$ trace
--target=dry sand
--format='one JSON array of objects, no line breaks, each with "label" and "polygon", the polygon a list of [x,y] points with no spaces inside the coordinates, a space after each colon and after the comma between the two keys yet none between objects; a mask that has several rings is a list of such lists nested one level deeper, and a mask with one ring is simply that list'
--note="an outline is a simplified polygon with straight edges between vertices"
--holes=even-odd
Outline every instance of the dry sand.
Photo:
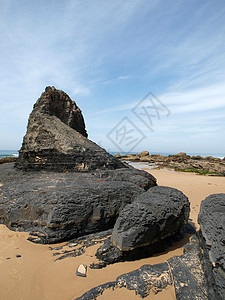
[{"label": "dry sand", "polygon": [[[68,258],[54,262],[53,251],[50,250],[48,245],[39,245],[27,241],[28,233],[23,233],[10,231],[4,225],[0,225],[0,299],[3,300],[40,300],[67,300],[74,299],[90,289],[106,282],[115,280],[117,276],[129,272],[138,268],[145,264],[154,264],[162,262],[175,255],[181,255],[183,252],[182,247],[187,239],[175,244],[164,253],[153,257],[132,262],[117,263],[100,270],[88,270],[86,279],[75,275],[77,266],[82,263],[88,265],[95,260],[94,254],[99,244],[89,248],[82,256],[72,258]],[[179,173],[160,170],[151,170],[151,173],[157,178],[158,184],[177,188],[184,192],[189,198],[191,205],[191,220],[197,228],[197,216],[201,202],[208,194],[225,192],[225,178],[219,177],[200,176],[188,173]],[[121,299],[126,300],[141,299],[132,291],[122,288],[114,291],[108,290],[98,299]],[[170,300],[175,299],[174,289],[172,286],[156,295],[150,295],[146,299]],[[16,257],[16,255],[21,255],[21,257]]]}]

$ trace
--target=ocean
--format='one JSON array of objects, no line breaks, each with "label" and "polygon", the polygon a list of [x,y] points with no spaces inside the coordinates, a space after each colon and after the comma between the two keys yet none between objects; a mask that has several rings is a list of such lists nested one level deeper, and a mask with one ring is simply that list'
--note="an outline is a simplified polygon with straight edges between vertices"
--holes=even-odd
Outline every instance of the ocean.
[{"label": "ocean", "polygon": [[[19,153],[18,150],[0,150],[0,159],[4,157],[18,157]],[[187,153],[187,155],[194,156],[195,156],[199,155],[203,157],[210,156],[222,159],[225,157],[225,153],[219,153],[215,154],[209,153]],[[177,154],[178,153],[173,153],[155,152],[150,152],[150,154],[161,154],[165,156]],[[119,154],[124,155],[128,153],[119,152],[119,151],[117,152],[109,152],[113,155],[117,154],[115,153],[121,153]],[[134,154],[137,152],[131,152],[129,154]]]},{"label": "ocean", "polygon": [[6,157],[18,157],[19,154],[18,150],[0,150],[0,159]]}]

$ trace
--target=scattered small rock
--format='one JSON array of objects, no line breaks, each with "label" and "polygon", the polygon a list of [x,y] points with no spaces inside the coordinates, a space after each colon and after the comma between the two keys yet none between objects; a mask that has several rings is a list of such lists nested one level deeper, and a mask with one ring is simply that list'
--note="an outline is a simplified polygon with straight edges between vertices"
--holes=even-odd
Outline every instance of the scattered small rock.
[{"label": "scattered small rock", "polygon": [[18,255],[15,256],[18,258],[20,258],[22,256],[18,254]]},{"label": "scattered small rock", "polygon": [[86,277],[87,270],[87,266],[83,264],[81,264],[77,269],[76,274],[77,276]]},{"label": "scattered small rock", "polygon": [[185,284],[181,282],[180,285],[182,287],[186,286],[185,285]]}]

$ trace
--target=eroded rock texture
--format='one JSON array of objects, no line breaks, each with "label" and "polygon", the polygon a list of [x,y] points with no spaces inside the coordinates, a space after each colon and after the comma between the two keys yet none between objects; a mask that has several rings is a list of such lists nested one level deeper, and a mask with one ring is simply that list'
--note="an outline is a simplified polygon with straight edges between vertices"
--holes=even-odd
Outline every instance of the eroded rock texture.
[{"label": "eroded rock texture", "polygon": [[16,168],[13,168],[13,164],[5,164],[0,166],[0,222],[5,224],[11,229],[30,232],[32,241],[43,243],[53,243],[71,239],[85,234],[102,231],[112,228],[120,212],[126,204],[130,203],[141,193],[156,185],[156,181],[154,177],[143,171],[136,170],[111,155],[96,144],[88,140],[83,117],[80,110],[67,94],[52,87],[47,87],[35,105],[29,119],[26,133],[18,159],[15,164]]},{"label": "eroded rock texture", "polygon": [[74,300],[88,300],[95,299],[104,293],[104,291],[108,289],[112,289],[112,294],[115,289],[120,288],[126,288],[129,290],[134,290],[139,297],[144,298],[151,293],[156,294],[167,288],[168,286],[172,285],[172,280],[169,268],[165,262],[164,264],[158,264],[153,266],[149,265],[144,265],[140,268],[129,273],[118,276],[115,281],[109,282],[94,288],[90,290],[84,294],[80,297],[79,297]]},{"label": "eroded rock texture", "polygon": [[202,263],[200,259],[200,255],[199,243],[195,234],[192,239],[184,248],[184,254],[180,256],[174,256],[164,263],[153,265],[144,265],[138,269],[123,275],[118,276],[115,281],[105,283],[91,289],[75,300],[89,300],[98,298],[101,295],[108,289],[111,289],[112,296],[115,290],[121,288],[126,288],[129,290],[134,290],[136,294],[143,298],[159,293],[170,286],[174,284],[176,299],[187,300],[200,299],[198,300],[216,299],[218,298],[209,298],[207,290],[207,284],[202,267]]},{"label": "eroded rock texture", "polygon": [[183,225],[187,223],[189,216],[190,208],[190,204],[187,197],[180,191],[176,189],[162,186],[157,186],[142,194],[137,197],[134,202],[125,206],[115,224],[112,235],[112,242],[122,251],[129,251],[138,248],[151,245],[168,237],[172,236],[180,231]]},{"label": "eroded rock texture", "polygon": [[34,236],[32,240],[36,242],[45,243],[54,243],[93,232],[101,231],[112,228],[120,212],[125,205],[132,202],[136,196],[143,192],[152,186],[156,185],[156,181],[154,177],[147,173],[133,168],[127,168],[112,170],[106,170],[84,173],[66,172],[68,173],[47,171],[31,172],[26,172],[13,168],[13,163],[0,165],[0,200],[0,223],[3,223],[11,229],[30,232]]},{"label": "eroded rock texture", "polygon": [[24,137],[23,143],[19,153],[19,157],[15,165],[18,169],[30,170],[34,169],[36,170],[45,169],[59,171],[87,171],[99,169],[115,169],[125,167],[123,163],[109,154],[103,149],[93,142],[87,139],[87,133],[85,127],[84,120],[81,111],[77,106],[75,102],[71,100],[67,94],[60,90],[58,90],[53,87],[47,87],[34,106],[33,110],[29,118],[26,135]]},{"label": "eroded rock texture", "polygon": [[204,200],[202,201],[198,220],[200,225],[200,233],[199,231],[200,243],[202,248],[204,269],[208,281],[209,299],[224,299],[225,291],[225,194],[214,194],[209,196]]}]

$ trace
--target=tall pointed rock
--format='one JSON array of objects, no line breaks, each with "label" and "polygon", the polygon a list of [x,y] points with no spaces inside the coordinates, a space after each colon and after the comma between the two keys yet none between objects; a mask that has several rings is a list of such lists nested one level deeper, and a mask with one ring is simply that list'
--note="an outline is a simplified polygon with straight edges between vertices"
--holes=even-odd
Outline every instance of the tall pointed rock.
[{"label": "tall pointed rock", "polygon": [[37,101],[29,118],[26,135],[24,137],[22,146],[19,152],[19,157],[15,165],[17,168],[26,170],[33,169],[39,170],[42,169],[60,171],[87,171],[99,169],[115,169],[124,167],[123,163],[108,153],[96,144],[88,139],[83,116],[81,111],[65,92],[58,90],[53,87],[46,87],[45,91]]}]

